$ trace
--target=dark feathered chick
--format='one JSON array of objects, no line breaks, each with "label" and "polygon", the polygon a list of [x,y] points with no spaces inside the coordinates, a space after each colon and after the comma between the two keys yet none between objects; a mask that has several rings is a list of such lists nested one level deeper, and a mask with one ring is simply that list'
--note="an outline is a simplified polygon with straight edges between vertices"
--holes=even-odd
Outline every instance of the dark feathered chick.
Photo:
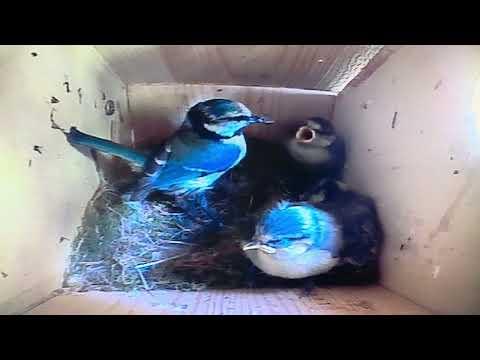
[{"label": "dark feathered chick", "polygon": [[266,202],[270,203],[273,196],[278,200],[297,196],[315,184],[321,178],[341,179],[345,162],[345,145],[343,139],[335,133],[333,126],[329,121],[321,118],[312,118],[289,129],[286,137],[277,142],[270,141],[253,138],[247,138],[247,145],[248,151],[245,158],[233,171],[234,177],[248,184],[245,188],[252,199],[250,210],[255,211],[265,206]]},{"label": "dark feathered chick", "polygon": [[377,261],[383,240],[383,231],[377,211],[376,204],[372,198],[349,189],[347,185],[341,182],[331,179],[322,179],[303,194],[299,196],[298,200],[309,202],[319,209],[326,211],[334,216],[340,225],[344,242],[344,247],[340,253],[343,263],[352,265],[358,267],[366,266]]},{"label": "dark feathered chick", "polygon": [[302,166],[305,171],[316,174],[323,177],[336,178],[341,178],[346,159],[344,139],[336,133],[333,125],[331,122],[319,117],[307,119],[305,124],[291,131],[289,138],[284,143],[288,153],[292,159]]}]

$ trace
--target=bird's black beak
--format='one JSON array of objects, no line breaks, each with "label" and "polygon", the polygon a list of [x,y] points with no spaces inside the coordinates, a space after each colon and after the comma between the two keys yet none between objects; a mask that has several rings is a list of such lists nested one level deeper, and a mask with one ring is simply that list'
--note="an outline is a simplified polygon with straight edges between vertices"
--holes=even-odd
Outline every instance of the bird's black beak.
[{"label": "bird's black beak", "polygon": [[251,123],[271,124],[275,123],[274,122],[274,121],[267,117],[261,116],[252,116],[251,119]]}]

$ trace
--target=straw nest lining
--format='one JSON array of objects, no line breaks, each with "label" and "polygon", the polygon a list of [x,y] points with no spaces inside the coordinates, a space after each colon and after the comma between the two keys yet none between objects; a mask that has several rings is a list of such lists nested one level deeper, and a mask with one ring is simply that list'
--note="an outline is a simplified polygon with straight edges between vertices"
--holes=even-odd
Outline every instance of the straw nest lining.
[{"label": "straw nest lining", "polygon": [[[79,291],[98,290],[172,289],[199,290],[209,287],[239,287],[245,279],[246,269],[251,265],[241,252],[239,245],[242,236],[235,227],[226,225],[219,232],[211,218],[194,205],[187,212],[170,201],[123,201],[119,193],[102,185],[88,205],[76,238],[73,243],[73,249],[68,270],[65,277],[65,286]],[[224,221],[232,211],[231,204],[224,199],[214,199],[210,206]],[[211,193],[208,199],[214,198]]]}]

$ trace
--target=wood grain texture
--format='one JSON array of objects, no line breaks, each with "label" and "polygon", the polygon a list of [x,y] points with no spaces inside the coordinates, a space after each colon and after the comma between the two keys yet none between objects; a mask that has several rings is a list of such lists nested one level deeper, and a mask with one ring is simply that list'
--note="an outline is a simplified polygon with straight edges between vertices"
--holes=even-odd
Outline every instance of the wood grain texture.
[{"label": "wood grain texture", "polygon": [[127,84],[172,82],[190,84],[214,83],[228,85],[283,87],[332,91],[339,92],[351,81],[380,49],[380,45],[231,45],[99,45],[96,48]]},{"label": "wood grain texture", "polygon": [[[92,46],[0,46],[0,111],[1,115],[0,168],[0,198],[4,206],[0,210],[0,278],[0,314],[7,314],[23,311],[30,305],[42,300],[53,290],[61,286],[65,263],[69,253],[71,240],[75,235],[86,204],[98,186],[98,176],[92,160],[68,144],[63,134],[58,130],[52,129],[52,119],[61,127],[67,129],[71,126],[76,126],[83,131],[107,138],[112,135],[112,124],[118,121],[118,112],[111,116],[106,116],[103,108],[102,91],[107,99],[114,99],[124,111],[126,107],[126,92],[121,81]],[[65,81],[69,83],[70,92],[66,91]],[[34,150],[35,145],[39,147],[39,152]],[[52,103],[52,96],[57,100]]]},{"label": "wood grain texture", "polygon": [[301,291],[296,289],[256,290],[223,290],[196,292],[164,291],[123,293],[117,292],[108,293],[104,292],[73,293],[58,296],[29,311],[26,315],[93,315],[199,315],[391,315],[409,314],[414,315],[426,315],[430,312],[379,286],[368,286],[366,287],[338,287],[318,288],[308,297],[302,296]]},{"label": "wood grain texture", "polygon": [[358,74],[355,78],[351,80],[348,84],[342,91],[346,91],[349,87],[356,87],[368,80],[369,77],[387,61],[390,57],[392,55],[403,47],[402,45],[385,45],[368,63]]},{"label": "wood grain texture", "polygon": [[335,97],[332,93],[316,91],[281,88],[205,85],[157,84],[136,84],[128,87],[128,95],[130,107],[131,126],[135,134],[135,143],[140,146],[161,142],[177,130],[182,122],[189,107],[200,101],[212,98],[226,98],[239,101],[247,105],[253,112],[272,118],[276,123],[272,125],[255,125],[246,130],[249,135],[271,138],[282,136],[287,124],[293,124],[310,116],[322,116],[330,120],[332,114]]},{"label": "wood grain texture", "polygon": [[438,46],[405,46],[395,53],[365,81],[354,87],[350,87],[337,97],[334,119],[338,132],[344,136],[348,145],[346,181],[351,187],[374,197],[386,234],[381,260],[382,285],[438,312],[452,314],[480,314],[480,266],[478,260],[480,253],[480,230],[479,224],[480,183],[480,46]]},{"label": "wood grain texture", "polygon": [[322,77],[314,87],[317,89],[327,89],[333,92],[340,93],[369,63],[378,53],[382,49],[383,45],[364,45],[360,46],[345,46],[333,61],[333,62]]}]

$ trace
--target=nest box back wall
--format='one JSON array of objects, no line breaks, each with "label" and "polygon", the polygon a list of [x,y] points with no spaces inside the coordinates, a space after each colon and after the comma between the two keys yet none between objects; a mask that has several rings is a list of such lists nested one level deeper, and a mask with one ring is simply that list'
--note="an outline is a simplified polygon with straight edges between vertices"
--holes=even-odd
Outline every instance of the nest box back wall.
[{"label": "nest box back wall", "polygon": [[[52,128],[52,120],[59,126],[67,129],[73,125],[89,133],[108,138],[117,136],[115,131],[122,115],[126,113],[126,93],[122,82],[110,69],[92,46],[1,46],[0,51],[0,102],[2,139],[0,143],[0,197],[3,205],[0,211],[0,313],[18,312],[48,296],[51,291],[61,287],[66,258],[69,251],[71,242],[81,221],[83,211],[98,186],[98,178],[93,161],[69,145],[61,132]],[[114,100],[117,110],[112,116],[105,116],[104,104],[108,100]]]},{"label": "nest box back wall", "polygon": [[347,137],[348,150],[347,179],[356,187],[374,196],[387,234],[382,260],[383,285],[423,305],[442,313],[480,313],[480,266],[478,260],[480,253],[480,229],[478,225],[480,204],[480,46],[407,46],[395,53],[371,76],[337,97],[334,118],[337,129]]},{"label": "nest box back wall", "polygon": [[242,102],[250,108],[253,112],[271,117],[277,123],[267,128],[263,126],[253,126],[247,130],[247,134],[265,138],[278,138],[283,131],[285,125],[300,121],[312,116],[321,116],[331,119],[335,98],[334,94],[327,92],[280,88],[210,85],[158,84],[137,84],[128,86],[128,94],[131,120],[131,126],[134,131],[134,143],[141,146],[154,143],[164,139],[170,135],[180,126],[189,107],[200,101],[210,98],[227,98]]}]

